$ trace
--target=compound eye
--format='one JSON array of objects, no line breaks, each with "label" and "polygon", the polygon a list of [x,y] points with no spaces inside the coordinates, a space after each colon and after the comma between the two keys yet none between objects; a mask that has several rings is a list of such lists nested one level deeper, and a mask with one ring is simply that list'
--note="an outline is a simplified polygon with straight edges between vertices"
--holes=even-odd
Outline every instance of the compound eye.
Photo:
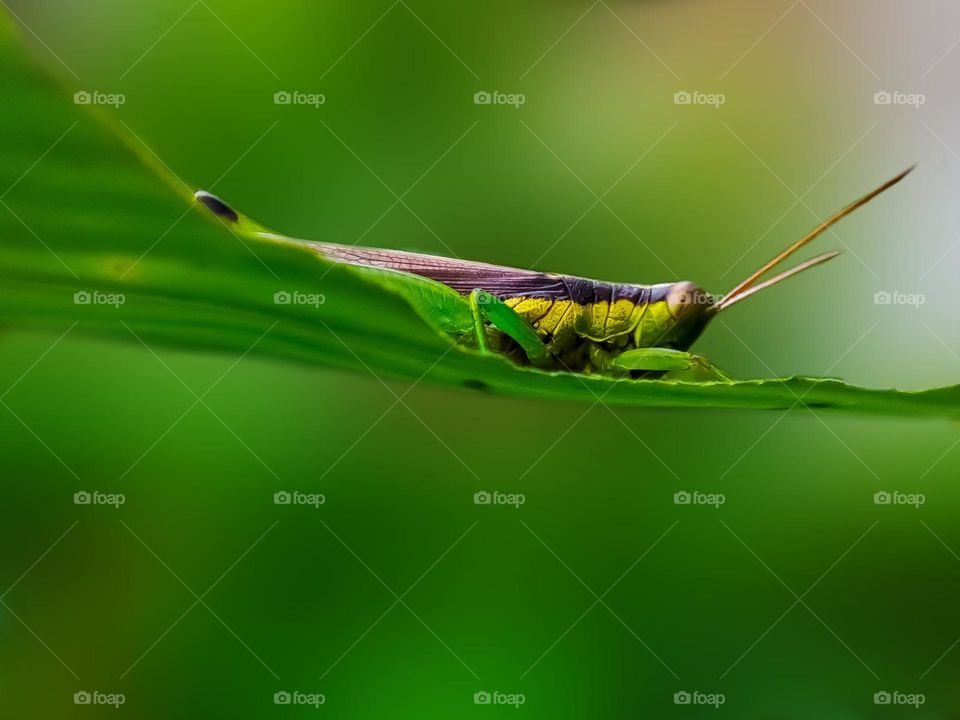
[{"label": "compound eye", "polygon": [[696,306],[704,302],[705,294],[698,286],[691,282],[680,282],[673,285],[669,292],[666,300],[669,312],[675,317],[683,317],[690,313]]}]

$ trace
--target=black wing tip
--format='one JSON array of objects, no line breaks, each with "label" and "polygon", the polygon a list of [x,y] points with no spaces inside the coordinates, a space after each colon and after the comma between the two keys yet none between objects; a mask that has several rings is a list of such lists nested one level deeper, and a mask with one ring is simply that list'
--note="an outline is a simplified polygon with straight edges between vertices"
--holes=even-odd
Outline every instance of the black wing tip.
[{"label": "black wing tip", "polygon": [[200,190],[194,194],[196,199],[215,215],[231,222],[239,222],[239,214],[218,197],[206,191]]}]

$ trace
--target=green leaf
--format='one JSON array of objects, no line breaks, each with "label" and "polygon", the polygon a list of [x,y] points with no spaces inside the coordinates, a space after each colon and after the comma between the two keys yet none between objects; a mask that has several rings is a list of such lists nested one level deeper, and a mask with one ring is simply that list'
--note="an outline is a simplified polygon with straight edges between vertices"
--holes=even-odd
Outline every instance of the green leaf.
[{"label": "green leaf", "polygon": [[[0,320],[5,326],[91,333],[130,342],[161,343],[187,349],[224,351],[239,356],[250,351],[284,360],[372,373],[379,376],[533,397],[638,406],[784,409],[802,406],[882,414],[960,416],[960,386],[917,392],[864,389],[831,379],[794,378],[729,382],[683,382],[607,379],[517,367],[503,357],[479,354],[454,342],[437,327],[444,317],[415,311],[414,305],[450,302],[452,291],[433,282],[400,274],[375,273],[322,260],[306,243],[262,236],[258,227],[246,221],[231,229],[194,200],[193,189],[184,185],[127,130],[98,109],[73,103],[73,93],[32,57],[6,17],[0,16],[0,74],[7,110],[0,117]],[[311,303],[283,303],[284,294],[298,293]]]}]

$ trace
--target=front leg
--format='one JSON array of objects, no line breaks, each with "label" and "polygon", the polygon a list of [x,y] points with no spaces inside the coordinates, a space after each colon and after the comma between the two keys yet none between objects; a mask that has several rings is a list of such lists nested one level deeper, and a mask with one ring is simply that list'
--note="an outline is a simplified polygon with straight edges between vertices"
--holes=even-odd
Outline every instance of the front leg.
[{"label": "front leg", "polygon": [[731,378],[704,357],[668,348],[642,348],[622,352],[611,360],[611,366],[616,369],[627,371],[664,372],[660,379],[694,382],[707,382],[714,381],[729,382]]}]

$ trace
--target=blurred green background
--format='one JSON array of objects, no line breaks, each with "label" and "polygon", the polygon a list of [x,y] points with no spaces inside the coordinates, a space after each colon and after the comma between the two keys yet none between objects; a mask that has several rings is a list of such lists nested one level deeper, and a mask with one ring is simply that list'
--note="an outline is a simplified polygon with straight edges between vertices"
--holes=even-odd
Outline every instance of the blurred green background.
[{"label": "blurred green background", "polygon": [[[629,410],[501,398],[389,382],[402,405],[378,379],[233,356],[191,354],[90,340],[66,327],[56,333],[5,332],[0,338],[0,386],[9,409],[0,410],[0,703],[4,716],[54,718],[109,713],[134,717],[485,717],[515,710],[474,704],[475,692],[523,694],[519,715],[541,718],[731,717],[776,718],[956,717],[959,713],[960,490],[957,424],[814,414]],[[844,258],[744,305],[713,326],[696,348],[738,377],[828,373],[863,385],[917,388],[960,382],[960,337],[953,291],[960,260],[958,96],[960,12],[951,2],[857,1],[435,2],[415,0],[351,3],[149,0],[140,3],[8,1],[26,36],[76,89],[125,95],[116,115],[192,186],[211,188],[254,218],[293,236],[408,249],[638,283],[691,278],[718,292],[727,289],[830,212],[916,161],[921,167],[909,180],[820,240],[818,249],[843,248]],[[125,494],[122,508],[74,505],[79,490]],[[272,495],[283,490],[325,495],[322,507],[275,505]],[[79,691],[124,694],[122,708],[75,706]],[[678,490],[724,494],[723,507],[675,505]],[[878,490],[924,494],[923,507],[875,505]],[[478,490],[524,494],[520,507],[474,505]],[[922,693],[924,706],[877,706],[875,692]],[[524,94],[520,108],[473,103],[479,91]],[[322,693],[322,707],[276,705],[274,694]],[[281,91],[324,94],[321,106],[274,104]],[[675,104],[677,92],[721,93],[722,106]],[[723,706],[675,704],[677,692],[723,694]],[[877,104],[876,92],[921,94],[923,105]],[[922,306],[877,303],[883,292],[923,294]]]}]

